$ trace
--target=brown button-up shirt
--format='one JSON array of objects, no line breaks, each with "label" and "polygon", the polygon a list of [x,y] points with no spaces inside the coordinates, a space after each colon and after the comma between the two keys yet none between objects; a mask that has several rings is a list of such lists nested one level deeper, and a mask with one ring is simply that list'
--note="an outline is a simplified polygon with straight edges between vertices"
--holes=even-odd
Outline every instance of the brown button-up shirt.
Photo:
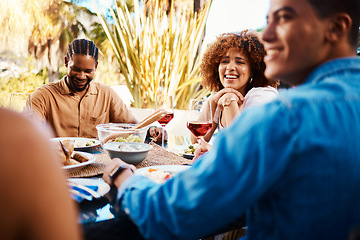
[{"label": "brown button-up shirt", "polygon": [[53,129],[56,137],[83,137],[94,138],[98,137],[97,132],[96,125],[110,122],[119,123],[133,123],[137,122],[133,115],[116,92],[111,87],[95,82],[91,82],[86,93],[82,98],[78,95],[70,90],[65,81],[65,77],[59,81],[43,85],[31,94],[31,108],[41,116]]}]

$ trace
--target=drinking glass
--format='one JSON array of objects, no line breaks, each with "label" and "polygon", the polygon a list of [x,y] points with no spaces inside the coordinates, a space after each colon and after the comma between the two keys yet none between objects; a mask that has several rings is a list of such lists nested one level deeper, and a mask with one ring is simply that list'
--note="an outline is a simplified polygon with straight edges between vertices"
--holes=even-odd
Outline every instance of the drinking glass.
[{"label": "drinking glass", "polygon": [[155,110],[159,110],[162,109],[166,110],[166,112],[167,114],[159,120],[157,121],[161,124],[162,128],[162,147],[164,147],[164,129],[167,124],[173,119],[174,115],[174,103],[173,96],[157,95],[156,100],[155,106]]},{"label": "drinking glass", "polygon": [[[189,115],[187,123],[187,127],[191,132],[197,139],[202,138],[207,134],[212,127],[212,117],[211,108],[210,104],[206,104],[206,108],[204,104],[205,104],[206,100],[191,99],[190,103],[189,111]],[[202,112],[203,116],[200,120],[199,117],[201,110]]]}]

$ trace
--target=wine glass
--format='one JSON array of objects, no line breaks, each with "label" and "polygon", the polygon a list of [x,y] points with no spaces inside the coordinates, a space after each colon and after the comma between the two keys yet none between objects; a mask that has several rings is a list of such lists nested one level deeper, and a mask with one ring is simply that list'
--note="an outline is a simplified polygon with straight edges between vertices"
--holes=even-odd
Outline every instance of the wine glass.
[{"label": "wine glass", "polygon": [[[211,105],[207,103],[206,104],[206,100],[192,99],[190,102],[190,109],[189,116],[187,124],[187,127],[195,137],[199,140],[199,138],[203,138],[209,131],[212,127],[212,118]],[[202,116],[203,117],[199,118],[200,114],[201,111],[202,112]]]},{"label": "wine glass", "polygon": [[164,147],[164,129],[167,124],[173,119],[174,115],[174,103],[173,96],[157,95],[156,97],[155,110],[159,110],[162,109],[166,110],[166,115],[159,120],[157,121],[161,124],[162,128],[162,147]]}]

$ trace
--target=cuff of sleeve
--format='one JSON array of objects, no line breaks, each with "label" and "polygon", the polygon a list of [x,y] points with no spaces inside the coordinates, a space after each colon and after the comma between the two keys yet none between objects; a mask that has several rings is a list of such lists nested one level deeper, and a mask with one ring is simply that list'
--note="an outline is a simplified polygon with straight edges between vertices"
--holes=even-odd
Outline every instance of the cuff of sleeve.
[{"label": "cuff of sleeve", "polygon": [[146,177],[144,176],[138,175],[134,175],[123,182],[123,183],[118,189],[116,201],[116,204],[128,215],[129,215],[129,211],[126,207],[122,202],[125,193],[133,189],[141,189],[146,188],[150,186],[158,185],[157,183],[153,182]]}]

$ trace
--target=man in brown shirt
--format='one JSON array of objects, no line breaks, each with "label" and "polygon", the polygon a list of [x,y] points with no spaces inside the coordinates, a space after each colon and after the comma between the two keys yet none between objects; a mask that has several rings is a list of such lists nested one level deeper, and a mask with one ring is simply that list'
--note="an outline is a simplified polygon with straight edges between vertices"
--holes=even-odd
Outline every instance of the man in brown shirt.
[{"label": "man in brown shirt", "polygon": [[97,134],[96,125],[110,122],[127,123],[136,123],[137,121],[133,115],[116,92],[110,87],[96,82],[92,82],[98,62],[98,49],[93,42],[83,39],[76,39],[70,45],[65,60],[65,65],[67,68],[67,75],[58,82],[50,83],[42,86],[32,93],[27,104],[43,119],[53,128],[55,137],[81,137],[96,138]]}]

